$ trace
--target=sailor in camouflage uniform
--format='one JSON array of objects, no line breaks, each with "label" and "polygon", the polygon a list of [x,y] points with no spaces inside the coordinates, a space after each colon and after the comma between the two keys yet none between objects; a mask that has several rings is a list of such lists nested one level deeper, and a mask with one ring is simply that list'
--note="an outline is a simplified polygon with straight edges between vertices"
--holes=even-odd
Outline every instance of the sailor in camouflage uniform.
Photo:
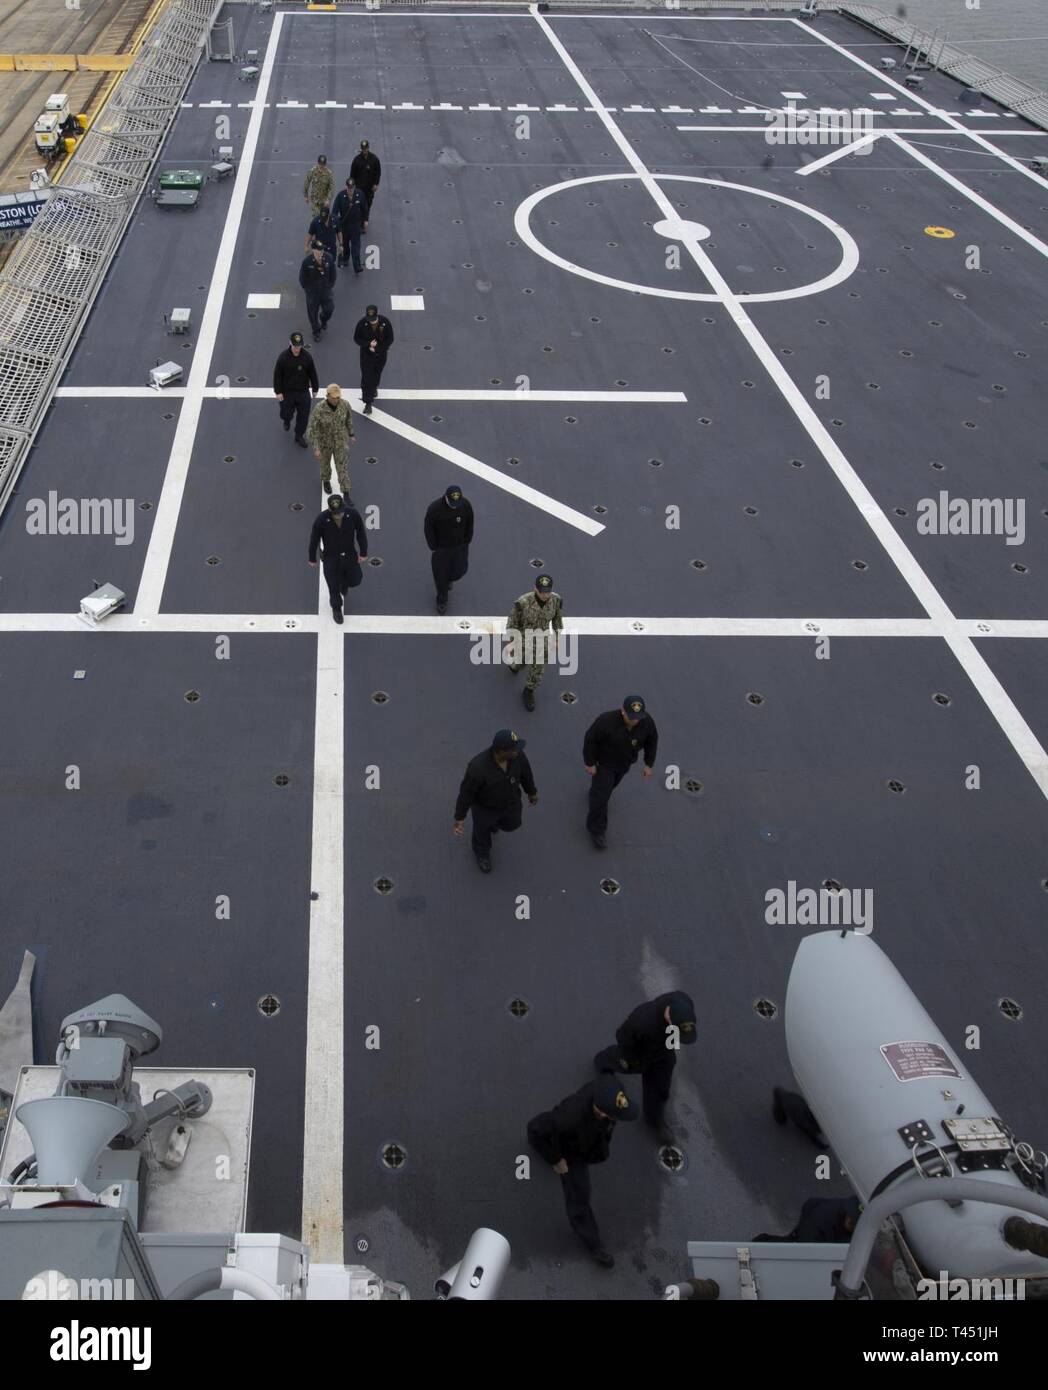
[{"label": "sailor in camouflage uniform", "polygon": [[[512,675],[518,673],[528,654],[542,655],[540,634],[544,634],[548,628],[553,634],[562,631],[563,599],[553,589],[553,581],[547,573],[536,578],[534,590],[520,596],[515,602],[507,620],[506,631],[511,637],[515,635],[519,644],[519,663],[507,666]],[[545,662],[538,660],[529,665],[529,670],[522,696],[525,707],[530,711],[535,707],[534,691],[542,680]],[[528,640],[535,643],[536,651],[529,654]]]},{"label": "sailor in camouflage uniform", "polygon": [[326,156],[322,154],[318,156],[317,163],[307,174],[304,185],[304,197],[310,204],[315,217],[320,216],[324,204],[331,204],[334,191],[334,177],[327,163]]},{"label": "sailor in camouflage uniform", "polygon": [[347,498],[350,494],[350,481],[348,471],[348,452],[350,442],[356,439],[350,406],[342,397],[339,385],[332,383],[327,387],[325,398],[314,405],[306,432],[306,437],[320,463],[321,480],[325,493],[332,494],[330,479],[331,461],[333,455],[341,492]]}]

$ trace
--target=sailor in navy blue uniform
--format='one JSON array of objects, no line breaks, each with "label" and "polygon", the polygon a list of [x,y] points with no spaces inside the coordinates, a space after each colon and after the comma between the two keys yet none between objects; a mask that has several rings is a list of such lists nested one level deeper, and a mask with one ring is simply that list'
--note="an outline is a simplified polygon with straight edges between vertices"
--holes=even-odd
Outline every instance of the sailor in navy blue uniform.
[{"label": "sailor in navy blue uniform", "polygon": [[600,714],[585,733],[583,755],[587,773],[592,777],[589,793],[589,810],[586,825],[595,846],[600,849],[606,849],[607,807],[611,794],[643,751],[645,766],[643,775],[646,779],[652,775],[658,745],[658,732],[642,698],[636,695],[626,696],[621,709]]},{"label": "sailor in navy blue uniform", "polygon": [[425,537],[431,552],[432,573],[436,587],[436,605],[438,613],[445,614],[447,607],[449,590],[455,582],[464,576],[468,568],[468,549],[473,537],[474,516],[472,506],[457,485],[449,485],[442,496],[431,503],[427,510],[424,522]]},{"label": "sailor in navy blue uniform", "polygon": [[302,262],[299,273],[299,282],[305,293],[309,322],[315,338],[319,341],[335,307],[332,291],[337,274],[334,258],[326,252],[321,242],[315,241],[310,252]]},{"label": "sailor in navy blue uniform", "polygon": [[316,567],[318,547],[322,547],[321,554],[325,579],[328,585],[334,621],[341,626],[343,622],[343,600],[347,589],[359,586],[363,578],[359,561],[367,557],[367,536],[362,517],[349,499],[345,505],[341,495],[333,494],[328,499],[328,509],[317,517],[313,525],[309,548],[309,564]]},{"label": "sailor in navy blue uniform", "polygon": [[463,778],[455,808],[453,830],[455,835],[462,835],[466,815],[473,810],[472,846],[481,872],[491,872],[491,836],[498,831],[512,832],[520,827],[522,819],[521,789],[527,793],[530,805],[537,805],[538,794],[530,764],[523,751],[527,743],[513,731],[504,728],[496,733],[490,746],[471,760]]},{"label": "sailor in navy blue uniform", "polygon": [[593,1062],[597,1070],[642,1075],[644,1119],[653,1128],[661,1145],[674,1143],[674,1134],[665,1121],[665,1108],[668,1101],[679,1046],[693,1044],[697,1038],[695,1009],[691,998],[684,992],[672,991],[642,1004],[633,1010],[616,1032],[616,1044],[597,1054]]},{"label": "sailor in navy blue uniform", "polygon": [[614,1258],[603,1245],[591,1205],[589,1165],[606,1161],[617,1121],[634,1121],[639,1111],[615,1076],[604,1074],[587,1084],[549,1111],[534,1117],[527,1126],[528,1141],[561,1178],[569,1224],[597,1262],[608,1269],[614,1265]]}]

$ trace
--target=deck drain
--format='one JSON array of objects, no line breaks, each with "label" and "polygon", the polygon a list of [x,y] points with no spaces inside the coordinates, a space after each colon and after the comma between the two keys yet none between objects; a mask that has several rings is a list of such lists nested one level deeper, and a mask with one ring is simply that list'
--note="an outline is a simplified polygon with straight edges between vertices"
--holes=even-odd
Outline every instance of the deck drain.
[{"label": "deck drain", "polygon": [[520,462],[519,458],[513,457],[507,458],[507,465],[511,467],[519,466]]},{"label": "deck drain", "polygon": [[823,882],[822,886],[829,891],[833,893],[839,893],[841,890],[841,886],[840,882],[831,878],[826,878]]},{"label": "deck drain", "polygon": [[747,701],[753,705],[758,706],[762,704],[764,700],[764,697],[758,693],[752,692],[746,695]]},{"label": "deck drain", "polygon": [[431,416],[431,421],[434,423],[442,423],[443,418],[440,414]]},{"label": "deck drain", "polygon": [[373,567],[380,567],[383,563],[382,557],[372,556],[367,558],[367,563]]},{"label": "deck drain", "polygon": [[951,697],[942,693],[935,693],[933,696],[933,700],[938,704],[942,706],[948,706],[951,702]]},{"label": "deck drain", "polygon": [[860,560],[855,560],[851,562],[853,568],[861,571],[867,568],[867,563]]},{"label": "deck drain", "polygon": [[675,1145],[664,1145],[658,1149],[658,1162],[663,1169],[675,1175],[682,1173],[687,1165],[686,1157],[682,1150]]},{"label": "deck drain", "polygon": [[372,702],[378,705],[381,705],[389,701],[390,698],[386,692],[380,690],[373,693],[371,697]]},{"label": "deck drain", "polygon": [[745,380],[741,383],[744,388],[751,389],[755,387],[755,383],[749,380]]},{"label": "deck drain", "polygon": [[237,377],[237,382],[240,384],[245,384],[249,379],[245,376],[242,375]]},{"label": "deck drain", "polygon": [[274,1016],[279,1012],[281,1007],[279,999],[275,996],[271,994],[267,994],[258,1000],[257,1005],[258,1010],[264,1017],[269,1018]]},{"label": "deck drain", "polygon": [[744,507],[744,512],[748,515],[758,515],[757,509],[751,506]]},{"label": "deck drain", "polygon": [[998,1007],[1004,1016],[1011,1021],[1017,1021],[1022,1017],[1023,1011],[1022,1007],[1015,1001],[1006,997],[998,1000]]},{"label": "deck drain", "polygon": [[573,424],[577,423],[577,417],[570,416],[565,417],[565,422],[569,424]]},{"label": "deck drain", "polygon": [[893,793],[900,794],[905,791],[905,785],[896,779],[893,779],[888,781],[886,785]]},{"label": "deck drain", "polygon": [[228,463],[235,461],[235,456],[231,455],[224,455],[224,461]]},{"label": "deck drain", "polygon": [[940,471],[945,471],[945,466],[942,462],[936,461],[931,461],[930,466],[933,470]]},{"label": "deck drain", "polygon": [[908,515],[908,511],[904,508],[896,507],[894,510],[895,514],[901,517],[904,517]]},{"label": "deck drain", "polygon": [[152,508],[152,503],[148,501],[145,501],[139,504],[139,509],[145,511],[150,511]]},{"label": "deck drain", "polygon": [[914,353],[910,350],[901,349],[903,350],[899,350],[899,355],[905,358],[912,358]]},{"label": "deck drain", "polygon": [[708,426],[713,423],[711,417],[699,417],[697,422],[701,425]]},{"label": "deck drain", "polygon": [[564,691],[560,696],[561,701],[566,704],[574,704],[577,700],[577,695],[571,691]]},{"label": "deck drain", "polygon": [[539,558],[533,558],[530,562],[531,567],[539,569],[543,568],[545,562]]},{"label": "deck drain", "polygon": [[700,571],[708,569],[707,563],[699,559],[694,559],[690,561],[690,566]]},{"label": "deck drain", "polygon": [[370,465],[375,465],[378,461],[376,456],[367,456],[366,462]]},{"label": "deck drain", "polygon": [[289,505],[289,509],[295,512],[299,512],[304,509],[303,504],[299,502],[294,502]]},{"label": "deck drain", "polygon": [[529,1011],[530,1007],[527,1001],[519,997],[514,997],[507,1006],[510,1013],[518,1020],[523,1019]]},{"label": "deck drain", "polygon": [[166,412],[163,417],[166,420],[171,420],[175,417],[172,412]]},{"label": "deck drain", "polygon": [[791,466],[798,468],[802,468],[805,466],[804,462],[798,459],[791,459],[790,462]]},{"label": "deck drain", "polygon": [[685,791],[692,795],[700,795],[703,789],[703,784],[695,778],[690,778],[685,781],[684,786]]},{"label": "deck drain", "polygon": [[609,878],[605,878],[600,881],[600,889],[602,893],[609,896],[613,896],[619,893],[621,885],[616,880]]},{"label": "deck drain", "polygon": [[766,998],[761,997],[754,1001],[753,1007],[756,1012],[761,1018],[769,1021],[777,1016],[778,1010],[774,1002]]},{"label": "deck drain", "polygon": [[387,895],[392,892],[393,886],[392,880],[384,877],[380,877],[373,881],[373,889],[381,895]]},{"label": "deck drain", "polygon": [[601,515],[606,514],[607,508],[602,505],[598,504],[593,507],[593,510],[596,514]]},{"label": "deck drain", "polygon": [[206,561],[209,566],[218,566],[221,562],[220,557],[214,556],[209,556]]},{"label": "deck drain", "polygon": [[657,468],[662,466],[662,460],[655,458],[648,460],[649,466]]},{"label": "deck drain", "polygon": [[1011,567],[1015,572],[1022,574],[1028,572],[1027,568],[1028,567],[1020,563],[1013,563]]},{"label": "deck drain", "polygon": [[194,690],[190,690],[185,693],[184,697],[185,701],[192,703],[199,701],[200,695],[198,691]]},{"label": "deck drain", "polygon": [[290,779],[288,775],[280,773],[274,776],[273,780],[275,785],[279,787],[285,787],[289,785]]},{"label": "deck drain", "polygon": [[544,345],[542,349],[543,353],[551,353],[555,350],[553,347],[548,345]]},{"label": "deck drain", "polygon": [[380,1154],[382,1165],[388,1169],[396,1171],[403,1167],[407,1159],[407,1154],[405,1149],[397,1143],[388,1143],[383,1145]]}]

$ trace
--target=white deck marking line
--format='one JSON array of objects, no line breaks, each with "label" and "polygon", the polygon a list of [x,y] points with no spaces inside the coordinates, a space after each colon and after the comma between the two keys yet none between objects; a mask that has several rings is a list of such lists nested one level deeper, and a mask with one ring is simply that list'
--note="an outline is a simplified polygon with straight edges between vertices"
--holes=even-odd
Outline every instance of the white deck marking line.
[{"label": "white deck marking line", "polygon": [[1000,151],[979,133],[965,127],[951,114],[943,110],[884,73],[880,73],[869,64],[796,17],[791,17],[791,22],[820,41],[879,79],[884,85],[892,88],[914,102],[924,110],[936,114],[955,130],[981,146],[993,152],[1005,163],[1043,187],[1043,179],[1018,161]]},{"label": "white deck marking line", "polygon": [[[382,388],[382,400],[430,400],[531,403],[557,402],[630,403],[687,403],[687,394],[678,391],[580,390],[453,389],[412,389]],[[152,387],[108,387],[70,386],[57,388],[55,395],[59,398],[107,399],[164,399],[184,396],[186,387],[169,387],[159,391]],[[260,387],[206,387],[204,398],[274,400],[272,389]],[[362,397],[359,388],[345,387],[343,393],[354,407]]]},{"label": "white deck marking line", "polygon": [[[944,634],[931,618],[853,618],[661,617],[643,616],[581,616],[566,619],[566,629],[581,636],[702,637],[764,637],[921,638],[943,641]],[[333,626],[324,603],[323,614],[160,614],[148,619],[134,613],[112,615],[97,629],[97,633],[173,635],[198,633],[277,634],[314,635],[323,626]],[[504,615],[345,615],[345,631],[382,635],[466,635],[504,630]],[[956,630],[973,639],[1043,639],[1048,638],[1048,620],[957,619]],[[73,613],[0,613],[0,634],[49,632],[85,634],[85,624]]]},{"label": "white deck marking line", "polygon": [[309,1244],[312,1262],[342,1265],[344,1261],[343,1163],[344,1159],[344,1036],[345,1032],[344,957],[344,658],[342,631],[332,622],[322,568],[318,563],[319,584],[311,846],[311,891],[319,895],[310,902],[306,1036],[303,1154],[302,1240]]},{"label": "white deck marking line", "polygon": [[285,12],[277,11],[258,81],[258,104],[251,113],[213,272],[180,411],[138,591],[136,607],[145,615],[159,612],[189,468],[198,427],[242,216],[264,114],[264,102],[270,83]]},{"label": "white deck marking line", "polygon": [[805,176],[825,167],[839,159],[873,143],[880,138],[882,132],[877,131],[856,140],[794,171],[801,176]]},{"label": "white deck marking line", "polygon": [[535,507],[575,527],[593,538],[606,528],[585,515],[526,485],[518,482],[492,467],[435,437],[397,419],[376,406],[369,419],[405,439]]},{"label": "white deck marking line", "polygon": [[[1044,795],[1048,799],[1048,755],[972,641],[959,630],[954,615],[856,471],[766,341],[698,239],[692,237],[681,240],[787,404],[846,491],[927,614],[938,622],[952,653],[989,708],[1008,740]],[[603,107],[589,83],[537,8],[532,4],[528,9],[547,36],[633,170],[667,219],[676,217],[672,203]]]},{"label": "white deck marking line", "polygon": [[949,172],[900,135],[892,134],[888,138],[920,163],[1003,225],[1015,236],[1023,240],[1044,256],[1048,256],[1048,245]]}]

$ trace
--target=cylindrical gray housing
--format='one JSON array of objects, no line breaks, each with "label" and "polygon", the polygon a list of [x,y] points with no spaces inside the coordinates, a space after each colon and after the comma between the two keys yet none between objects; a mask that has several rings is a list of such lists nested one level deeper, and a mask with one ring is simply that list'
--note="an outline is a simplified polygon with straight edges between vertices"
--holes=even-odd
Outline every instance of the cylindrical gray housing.
[{"label": "cylindrical gray housing", "polygon": [[[785,1032],[789,1058],[797,1082],[859,1196],[866,1201],[886,1177],[910,1157],[898,1131],[904,1126],[924,1119],[941,1149],[952,1142],[941,1126],[963,1104],[966,1118],[993,1117],[995,1110],[889,959],[869,936],[829,931],[806,936],[798,948],[789,978],[785,1009]],[[936,1279],[943,1270],[953,1278],[1048,1276],[1048,1261],[1008,1248],[1000,1229],[1010,1209],[969,1202],[953,1208],[937,1200],[906,1211],[904,1219],[907,1241],[926,1274]],[[1015,1190],[1023,1185],[1010,1171],[979,1171],[978,1179]],[[896,1181],[914,1172],[911,1165]]]}]

